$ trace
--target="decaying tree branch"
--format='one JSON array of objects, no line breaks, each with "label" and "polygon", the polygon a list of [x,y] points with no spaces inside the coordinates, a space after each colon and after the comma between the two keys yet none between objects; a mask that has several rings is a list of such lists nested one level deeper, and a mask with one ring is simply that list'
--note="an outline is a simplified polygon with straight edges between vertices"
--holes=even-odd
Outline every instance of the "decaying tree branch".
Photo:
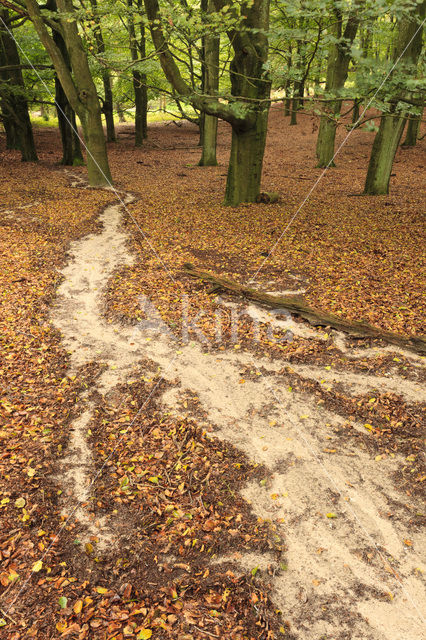
[{"label": "decaying tree branch", "polygon": [[405,336],[390,332],[384,331],[367,323],[360,321],[351,321],[313,308],[307,305],[303,297],[299,295],[282,297],[269,294],[240,284],[232,280],[218,276],[214,274],[197,269],[190,263],[185,263],[183,266],[187,275],[197,278],[214,285],[214,291],[222,290],[228,293],[246,298],[267,306],[286,309],[308,321],[312,326],[327,326],[357,338],[376,338],[417,353],[421,355],[426,354],[426,339],[421,336]]}]

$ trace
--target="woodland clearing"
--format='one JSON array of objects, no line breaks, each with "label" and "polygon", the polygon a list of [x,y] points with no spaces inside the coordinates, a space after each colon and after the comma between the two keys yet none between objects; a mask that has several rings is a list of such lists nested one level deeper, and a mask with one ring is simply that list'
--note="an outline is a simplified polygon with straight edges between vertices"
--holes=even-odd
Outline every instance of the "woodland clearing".
[{"label": "woodland clearing", "polygon": [[38,129],[40,164],[21,163],[16,152],[1,150],[1,404],[1,617],[0,638],[152,638],[260,640],[266,638],[400,640],[423,637],[425,603],[422,549],[424,467],[424,357],[375,340],[357,340],[219,293],[184,273],[185,262],[270,292],[296,291],[318,309],[404,335],[424,334],[423,278],[424,196],[421,185],[425,141],[397,153],[390,195],[370,197],[361,194],[373,133],[357,129],[282,237],[283,231],[323,170],[313,168],[316,118],[301,115],[298,127],[290,127],[278,104],[271,109],[263,179],[265,190],[280,192],[279,203],[221,206],[229,132],[226,124],[219,122],[218,167],[198,167],[197,130],[192,124],[152,126],[145,147],[134,149],[129,125],[119,125],[117,142],[109,146],[110,162],[121,202],[112,191],[86,188],[84,167],[65,170],[56,165],[59,154],[56,131]]}]

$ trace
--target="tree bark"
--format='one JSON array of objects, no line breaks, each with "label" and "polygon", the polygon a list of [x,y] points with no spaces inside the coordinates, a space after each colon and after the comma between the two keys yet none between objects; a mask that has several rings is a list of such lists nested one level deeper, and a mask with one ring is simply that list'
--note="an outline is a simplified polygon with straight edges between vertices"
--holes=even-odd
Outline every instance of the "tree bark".
[{"label": "tree bark", "polygon": [[[147,112],[148,102],[147,98],[146,75],[137,70],[133,70],[132,75],[135,103],[135,146],[139,147],[143,145],[143,141],[147,136]],[[145,29],[142,22],[141,25],[140,41],[137,40],[132,10],[133,0],[128,0],[129,13],[128,22],[128,29],[130,45],[130,52],[133,63],[146,58]],[[138,0],[138,11],[142,12],[142,1]]]},{"label": "tree bark", "polygon": [[[102,111],[105,117],[107,136],[107,142],[114,142],[116,139],[113,112],[113,97],[110,72],[108,68],[104,68],[102,71],[102,79],[104,90],[104,98]],[[97,53],[101,55],[105,52],[105,44],[102,32],[100,20],[98,13],[98,9],[97,0],[89,0],[92,8],[95,24],[94,31]]]},{"label": "tree bark", "polygon": [[[207,35],[203,39],[203,93],[214,96],[217,95],[219,87],[219,59],[220,37]],[[206,114],[201,114],[200,119],[200,134],[202,145],[202,154],[199,162],[199,166],[217,166],[216,147],[217,149],[217,135],[218,121],[217,117]],[[212,0],[205,0],[202,3],[202,9],[208,14],[214,12],[214,5]]]},{"label": "tree bark", "polygon": [[[242,5],[241,12],[244,17],[244,29],[228,31],[228,36],[233,47],[234,55],[230,68],[232,100],[225,103],[214,97],[198,93],[184,81],[162,31],[158,0],[145,0],[145,7],[155,48],[166,77],[175,89],[176,93],[201,112],[221,118],[230,123],[233,129],[232,144],[225,199],[225,204],[234,205],[247,201],[254,202],[260,190],[260,181],[266,135],[266,122],[269,109],[270,81],[266,67],[268,48],[267,32],[269,25],[269,0],[255,0],[249,5]],[[216,12],[228,6],[225,0],[213,0]],[[237,164],[242,157],[242,148],[246,154],[243,161],[246,167],[254,167],[254,170],[242,170]],[[250,186],[240,183],[241,179],[245,181],[247,177],[253,182]],[[238,8],[231,6],[230,11],[235,13]]]},{"label": "tree bark", "polygon": [[[6,91],[2,91],[2,109],[5,113],[5,124],[8,148],[19,148],[22,161],[38,161],[25,91],[25,87],[18,50],[15,41],[7,29],[3,27],[0,31],[0,66],[12,65],[10,69],[0,71],[0,80],[7,87]],[[8,10],[2,10],[0,14],[5,23],[8,24]]]},{"label": "tree bark", "polygon": [[[353,12],[349,15],[346,26],[343,32],[343,18],[340,10],[335,6],[335,21],[333,27],[335,41],[330,46],[327,69],[326,92],[338,95],[343,88],[347,78],[350,59],[350,49],[356,35],[359,23],[359,11],[361,2],[358,2]],[[316,148],[316,154],[318,161],[317,167],[334,167],[334,154],[337,119],[340,113],[342,100],[338,98],[324,104],[325,113],[321,116]]]},{"label": "tree bark", "polygon": [[416,145],[419,133],[420,125],[422,118],[422,113],[416,115],[411,115],[408,119],[406,135],[404,142],[403,141],[402,146],[407,147],[412,147]]},{"label": "tree bark", "polygon": [[91,75],[86,53],[79,34],[72,0],[57,0],[59,22],[58,26],[64,39],[69,53],[72,70],[72,75],[61,53],[48,31],[40,12],[40,8],[36,0],[24,0],[30,18],[39,37],[50,57],[62,86],[72,107],[78,116],[82,125],[87,149],[87,165],[89,182],[91,186],[110,186],[112,181],[109,167],[101,115],[101,110],[95,84]]},{"label": "tree bark", "polygon": [[[381,195],[389,193],[389,185],[392,168],[396,152],[401,139],[405,123],[405,116],[404,107],[396,99],[391,106],[390,112],[382,115],[380,125],[373,144],[363,193],[370,195]],[[416,73],[418,59],[422,48],[422,34],[423,28],[420,24],[424,17],[426,5],[426,0],[421,5],[417,5],[416,10],[412,15],[406,15],[401,18],[398,27],[393,50],[393,61],[403,65],[406,75]]]},{"label": "tree bark", "polygon": [[[84,164],[84,161],[77,129],[75,113],[71,106],[63,89],[57,74],[55,74],[55,100],[62,145],[63,155],[60,163],[66,166],[75,166]],[[65,42],[61,34],[57,31],[53,30],[52,35],[54,41],[60,51],[69,70],[71,69],[68,53]],[[56,3],[51,3],[51,8],[56,11]]]}]

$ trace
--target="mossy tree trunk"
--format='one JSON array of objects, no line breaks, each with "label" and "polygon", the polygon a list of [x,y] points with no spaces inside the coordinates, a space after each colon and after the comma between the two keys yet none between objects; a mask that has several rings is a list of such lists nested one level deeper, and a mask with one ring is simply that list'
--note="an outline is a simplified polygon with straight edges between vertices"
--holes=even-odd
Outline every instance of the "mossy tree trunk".
[{"label": "mossy tree trunk", "polygon": [[235,14],[239,21],[244,18],[244,28],[231,29],[228,34],[234,55],[230,68],[231,86],[231,98],[226,102],[220,101],[218,97],[199,93],[189,84],[184,81],[165,37],[162,26],[158,0],[145,0],[145,7],[155,48],[166,76],[178,95],[202,113],[220,118],[228,122],[232,127],[232,147],[230,157],[225,198],[225,204],[236,205],[242,202],[254,202],[260,191],[261,172],[266,136],[266,126],[270,103],[270,81],[266,66],[268,54],[269,0],[255,0],[249,5],[230,5],[224,0],[213,0],[215,11],[220,12],[226,7],[230,14]]},{"label": "mossy tree trunk", "polygon": [[[334,22],[331,28],[334,37],[329,49],[325,92],[338,96],[345,84],[347,78],[350,59],[350,49],[356,35],[359,23],[359,10],[362,3],[358,0],[353,12],[349,15],[345,29],[343,31],[343,17],[340,7],[340,3],[334,5]],[[338,117],[340,113],[342,100],[337,98],[325,103],[323,108],[324,114],[321,116],[316,148],[316,154],[318,162],[317,167],[326,167],[335,166],[334,159],[335,140]]]},{"label": "mossy tree trunk", "polygon": [[[0,71],[0,80],[4,86],[1,90],[2,108],[5,114],[5,124],[8,148],[19,148],[22,161],[38,161],[29,113],[24,81],[20,61],[18,49],[12,34],[2,25],[0,29],[0,67],[9,65],[16,68]],[[1,11],[0,15],[5,24],[9,23],[7,9]]]},{"label": "mossy tree trunk", "polygon": [[370,158],[365,186],[364,193],[374,195],[380,195],[389,193],[389,185],[391,172],[396,151],[400,142],[405,123],[404,117],[398,116],[398,112],[394,111],[386,115],[382,116],[380,126],[375,138]]},{"label": "mossy tree trunk", "polygon": [[[406,120],[405,105],[399,92],[399,96],[390,101],[391,106],[389,112],[382,115],[381,122],[372,147],[364,190],[364,194],[375,195],[389,194],[389,184],[395,155],[402,136]],[[416,10],[412,15],[407,14],[401,18],[398,24],[393,49],[393,61],[401,67],[400,71],[408,77],[416,74],[418,61],[422,47],[422,22],[425,14],[426,0],[421,5],[417,5]]]},{"label": "mossy tree trunk", "polygon": [[266,139],[268,115],[268,107],[256,113],[255,124],[246,131],[240,131],[233,126],[232,133],[231,151],[229,163],[225,196],[225,204],[235,206],[243,202],[255,202],[260,190],[264,151]]},{"label": "mossy tree trunk", "polygon": [[72,74],[64,58],[49,32],[36,0],[25,0],[25,5],[30,18],[39,37],[50,57],[68,100],[81,121],[87,150],[87,167],[90,186],[106,186],[111,184],[111,179],[101,115],[101,109],[95,85],[90,70],[86,53],[78,31],[76,12],[71,0],[57,0],[58,16],[58,26],[64,39],[69,56],[72,70]]}]

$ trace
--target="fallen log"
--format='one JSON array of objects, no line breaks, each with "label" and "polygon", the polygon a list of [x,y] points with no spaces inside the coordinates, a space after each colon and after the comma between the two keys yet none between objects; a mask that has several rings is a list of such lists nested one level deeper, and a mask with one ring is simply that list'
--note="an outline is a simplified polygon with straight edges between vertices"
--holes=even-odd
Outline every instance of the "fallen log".
[{"label": "fallen log", "polygon": [[426,355],[426,338],[422,336],[405,336],[380,329],[362,321],[350,321],[308,306],[302,295],[284,296],[272,295],[240,284],[232,280],[198,269],[190,263],[185,263],[183,267],[187,275],[209,283],[213,285],[209,293],[215,292],[222,290],[254,301],[269,307],[285,309],[305,319],[313,326],[320,326],[329,327],[348,334],[356,338],[374,338],[383,340],[389,343],[412,351],[421,355]]}]

